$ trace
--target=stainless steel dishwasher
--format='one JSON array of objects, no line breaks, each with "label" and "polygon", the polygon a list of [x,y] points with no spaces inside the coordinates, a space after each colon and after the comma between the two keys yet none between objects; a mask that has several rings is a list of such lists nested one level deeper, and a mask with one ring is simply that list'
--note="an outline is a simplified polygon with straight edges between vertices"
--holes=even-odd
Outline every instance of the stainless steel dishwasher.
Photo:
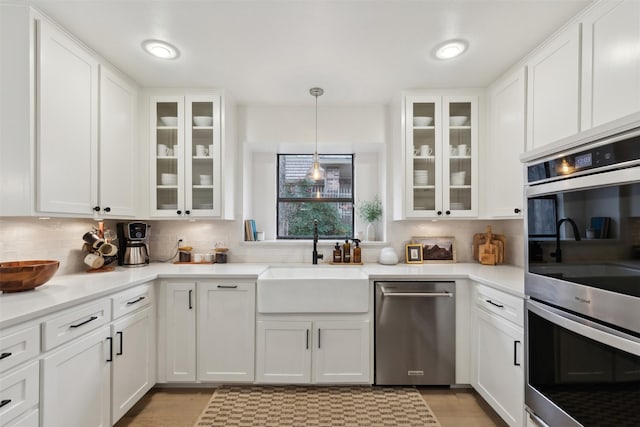
[{"label": "stainless steel dishwasher", "polygon": [[418,282],[380,281],[375,283],[375,383],[381,385],[450,385],[455,383],[455,282]]}]

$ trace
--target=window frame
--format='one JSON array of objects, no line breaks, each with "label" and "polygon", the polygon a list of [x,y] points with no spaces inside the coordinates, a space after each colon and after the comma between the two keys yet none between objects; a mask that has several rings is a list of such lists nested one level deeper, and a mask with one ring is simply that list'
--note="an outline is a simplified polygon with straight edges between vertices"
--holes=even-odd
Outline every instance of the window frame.
[{"label": "window frame", "polygon": [[[276,228],[276,240],[280,240],[284,241],[291,240],[308,240],[313,238],[313,236],[296,236],[298,237],[280,235],[279,223],[280,215],[280,203],[288,203],[351,203],[352,207],[351,224],[351,235],[346,236],[350,239],[354,238],[355,232],[355,172],[355,153],[328,153],[318,154],[319,160],[324,156],[349,156],[351,159],[351,197],[347,198],[331,197],[333,198],[299,197],[281,197],[280,192],[280,158],[286,156],[308,156],[313,158],[314,154],[302,153],[276,153]],[[319,235],[319,240],[335,240],[337,236],[328,236],[326,237]]]}]

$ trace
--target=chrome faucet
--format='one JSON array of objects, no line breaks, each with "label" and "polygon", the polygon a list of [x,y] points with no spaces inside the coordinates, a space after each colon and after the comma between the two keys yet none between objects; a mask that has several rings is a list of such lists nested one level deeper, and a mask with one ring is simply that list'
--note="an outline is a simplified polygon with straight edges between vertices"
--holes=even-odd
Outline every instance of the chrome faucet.
[{"label": "chrome faucet", "polygon": [[561,225],[565,222],[569,222],[572,226],[574,237],[577,242],[581,240],[578,228],[575,222],[571,219],[569,217],[560,219],[557,223],[556,232],[556,245],[555,252],[551,253],[550,256],[555,257],[557,263],[562,263],[562,254],[560,246],[560,231]]},{"label": "chrome faucet", "polygon": [[317,250],[317,244],[319,239],[318,232],[318,220],[314,218],[313,241],[313,242],[312,264],[318,264],[318,259],[323,259],[323,254],[319,254]]}]

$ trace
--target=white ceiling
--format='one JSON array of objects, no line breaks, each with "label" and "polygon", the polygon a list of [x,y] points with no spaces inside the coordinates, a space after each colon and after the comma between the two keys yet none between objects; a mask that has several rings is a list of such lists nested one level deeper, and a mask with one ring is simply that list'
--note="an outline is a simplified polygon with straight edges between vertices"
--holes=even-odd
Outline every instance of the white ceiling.
[{"label": "white ceiling", "polygon": [[[259,105],[308,105],[314,101],[307,89],[318,85],[326,90],[319,102],[325,105],[385,104],[400,90],[422,88],[465,87],[485,87],[590,2],[586,0],[293,0],[35,0],[31,2],[144,87],[212,87],[228,90],[240,104]],[[434,59],[431,54],[437,44],[452,37],[469,40],[469,49],[463,56],[446,62]],[[155,59],[142,50],[141,41],[151,38],[169,41],[180,49],[180,57],[173,61]]]}]

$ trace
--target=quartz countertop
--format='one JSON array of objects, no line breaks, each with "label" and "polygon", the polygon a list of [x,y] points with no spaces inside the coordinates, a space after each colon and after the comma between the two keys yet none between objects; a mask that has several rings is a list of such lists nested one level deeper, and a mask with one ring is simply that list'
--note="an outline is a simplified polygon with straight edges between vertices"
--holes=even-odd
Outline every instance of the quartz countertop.
[{"label": "quartz countertop", "polygon": [[[200,278],[231,279],[255,279],[271,264],[257,264],[243,263],[191,265],[162,263],[153,263],[148,266],[136,268],[116,267],[114,271],[101,273],[82,273],[55,276],[48,282],[32,291],[4,294],[0,294],[0,328],[4,328],[78,304],[99,298],[144,283],[157,279],[172,278],[179,279]],[[448,279],[465,278],[487,285],[520,297],[524,297],[524,272],[522,268],[511,266],[485,266],[473,263],[411,265],[407,264],[385,265],[370,263],[361,267],[371,280],[384,279]],[[316,268],[316,266],[304,264],[280,264],[280,266],[302,267]],[[323,263],[319,267],[328,265]]]}]

